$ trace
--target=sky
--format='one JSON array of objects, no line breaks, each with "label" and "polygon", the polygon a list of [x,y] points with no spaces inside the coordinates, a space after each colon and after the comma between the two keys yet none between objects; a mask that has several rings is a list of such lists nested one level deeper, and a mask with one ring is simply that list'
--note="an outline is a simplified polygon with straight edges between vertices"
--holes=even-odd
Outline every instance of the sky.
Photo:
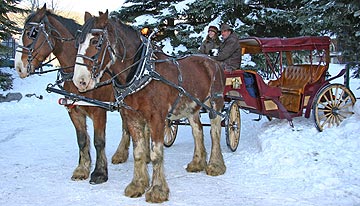
[{"label": "sky", "polygon": [[[63,10],[82,13],[83,12],[87,11],[93,14],[97,14],[99,10],[100,11],[105,12],[107,8],[109,11],[115,11],[119,9],[122,5],[125,0],[52,0],[56,3],[54,3],[59,10]],[[45,2],[46,4],[47,2],[47,6],[49,9],[52,1],[50,0],[39,0],[39,4],[41,8]],[[30,0],[23,0],[21,4],[28,4]]]},{"label": "sky", "polygon": [[[358,98],[354,110],[355,114],[344,120],[340,126],[318,132],[314,125],[314,118],[297,117],[293,119],[295,129],[291,128],[286,120],[274,119],[270,121],[263,117],[260,121],[252,121],[259,116],[241,110],[241,133],[239,145],[234,153],[226,145],[224,130],[222,130],[221,147],[227,169],[225,174],[216,177],[208,176],[205,172],[193,173],[185,172],[186,165],[192,160],[194,145],[190,126],[180,126],[175,143],[169,148],[164,148],[164,163],[166,180],[170,189],[169,201],[159,204],[146,204],[144,195],[138,198],[129,198],[124,195],[124,189],[131,182],[133,171],[132,145],[130,145],[129,160],[121,165],[111,165],[111,157],[116,150],[121,137],[121,118],[117,112],[108,112],[106,135],[106,153],[108,161],[109,179],[106,183],[95,185],[89,184],[89,180],[79,181],[71,181],[72,173],[78,162],[78,150],[75,131],[65,108],[56,102],[62,95],[45,92],[46,84],[56,81],[56,73],[50,73],[40,76],[34,75],[24,79],[19,78],[14,69],[2,68],[1,71],[13,74],[15,87],[10,91],[0,91],[0,95],[10,92],[19,92],[24,96],[19,102],[15,101],[0,103],[0,206],[65,206],[76,206],[81,205],[94,206],[105,205],[109,206],[128,205],[158,205],[177,206],[208,205],[295,206],[353,206],[360,205],[360,143],[359,139],[360,123],[360,102]],[[204,126],[204,139],[209,158],[211,145],[210,128]],[[360,98],[360,80],[350,80],[350,86],[356,97]],[[345,65],[330,64],[331,75],[337,74]],[[93,126],[88,118],[88,130],[92,144],[93,136]],[[92,168],[94,170],[95,150],[91,144]],[[26,94],[43,95],[42,101],[34,96],[25,98]],[[207,114],[201,116],[203,123],[208,122]],[[150,176],[153,167],[148,166]],[[341,82],[342,78],[336,80]]]}]

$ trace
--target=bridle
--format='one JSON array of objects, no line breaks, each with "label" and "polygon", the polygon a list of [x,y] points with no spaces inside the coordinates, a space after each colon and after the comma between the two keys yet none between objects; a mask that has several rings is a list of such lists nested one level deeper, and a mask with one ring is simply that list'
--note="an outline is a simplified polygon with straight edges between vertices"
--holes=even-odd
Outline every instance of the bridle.
[{"label": "bridle", "polygon": [[[86,55],[82,54],[77,54],[76,56],[87,60],[91,62],[91,65],[85,63],[77,62],[76,60],[75,64],[82,65],[82,66],[91,67],[91,78],[94,79],[98,78],[102,73],[107,72],[111,77],[109,80],[102,82],[97,83],[94,89],[104,85],[112,84],[111,83],[119,85],[117,81],[116,77],[130,69],[131,69],[141,61],[141,57],[139,60],[135,60],[135,56],[144,48],[144,44],[141,43],[134,55],[131,57],[126,58],[126,52],[127,50],[124,43],[123,39],[116,33],[117,38],[115,44],[116,45],[120,42],[122,46],[123,50],[122,56],[119,56],[112,47],[110,42],[107,28],[103,29],[91,29],[89,33],[92,34],[97,34],[99,37],[95,47],[97,51],[94,55],[90,57]],[[130,60],[134,58],[134,62],[129,66],[120,72],[115,74],[108,69],[110,65],[114,64],[116,60],[123,62],[126,60]],[[105,61],[106,53],[110,54],[109,55],[111,64],[108,66],[108,62],[103,62]],[[100,62],[99,60],[99,56],[102,55]]]},{"label": "bridle", "polygon": [[[178,90],[179,93],[177,98],[174,102],[169,112],[171,114],[183,95],[189,98],[211,113],[210,118],[212,118],[216,115],[219,115],[225,118],[225,115],[215,110],[187,92],[185,90],[182,86],[182,75],[178,60],[182,58],[157,59],[152,46],[151,41],[152,36],[158,31],[154,29],[153,33],[149,35],[148,39],[140,35],[141,42],[134,56],[126,59],[134,59],[133,64],[115,74],[110,71],[110,65],[101,71],[100,71],[103,67],[105,56],[108,51],[111,63],[114,64],[115,60],[118,56],[115,51],[111,46],[111,41],[110,43],[107,27],[103,29],[91,29],[88,33],[94,34],[95,33],[99,36],[96,42],[89,42],[90,44],[95,45],[97,52],[91,58],[83,54],[77,54],[77,57],[83,58],[92,62],[92,66],[84,63],[76,62],[76,64],[88,67],[91,67],[91,78],[99,77],[100,73],[107,71],[111,74],[111,78],[106,81],[98,83],[91,89],[86,91],[93,90],[101,86],[112,83],[116,101],[112,106],[116,105],[115,108],[123,107],[127,109],[134,110],[131,106],[127,105],[124,101],[126,97],[139,91],[147,86],[152,80],[159,81]],[[165,62],[172,62],[175,66],[178,72],[178,83],[175,83],[169,80],[155,70],[155,63],[163,63]],[[130,81],[120,84],[116,81],[116,77],[126,71],[134,67],[137,65],[134,75]],[[206,98],[222,98],[222,91],[221,94],[212,94]],[[117,40],[120,39],[122,43],[124,42],[116,31],[114,35],[116,40],[115,45],[117,45]],[[126,56],[126,49],[124,43],[123,45],[124,52],[123,57],[120,61],[124,61]],[[221,70],[220,66],[216,66],[217,71]],[[102,53],[101,61],[97,60]],[[139,60],[137,58],[138,54],[140,54]],[[82,41],[83,39],[78,39],[78,41]],[[106,44],[104,48],[104,43]]]},{"label": "bridle", "polygon": [[[107,29],[91,29],[89,33],[93,34],[95,33],[99,34],[99,38],[97,42],[95,47],[97,51],[93,56],[89,57],[83,54],[77,54],[76,57],[79,57],[90,61],[91,65],[79,62],[76,61],[75,64],[82,65],[82,66],[91,67],[91,74],[93,79],[95,79],[99,76],[101,72],[101,67],[102,69],[104,64],[106,53],[107,52],[108,52],[110,57],[111,63],[112,65],[115,61],[114,56],[115,56],[115,52],[112,48],[109,41]],[[102,49],[104,41],[106,44],[104,49]],[[102,53],[102,57],[100,62],[98,59]]]},{"label": "bridle", "polygon": [[[27,27],[30,28],[26,34],[28,38],[34,40],[30,44],[25,46],[21,45],[17,46],[23,50],[18,50],[16,52],[27,53],[27,59],[28,63],[27,68],[27,72],[29,75],[36,74],[41,74],[49,72],[56,71],[62,69],[55,69],[51,70],[43,71],[42,66],[48,64],[56,58],[56,56],[45,63],[41,63],[41,65],[34,70],[40,69],[40,72],[31,72],[32,61],[37,58],[38,53],[37,51],[47,44],[52,52],[54,49],[54,45],[50,38],[57,39],[61,41],[71,41],[75,38],[62,38],[60,32],[54,27],[50,23],[46,15],[40,22],[29,22],[25,25],[23,33],[28,30]],[[43,34],[45,38],[38,47],[35,47],[39,40],[40,34]],[[52,35],[53,32],[57,35]]]}]

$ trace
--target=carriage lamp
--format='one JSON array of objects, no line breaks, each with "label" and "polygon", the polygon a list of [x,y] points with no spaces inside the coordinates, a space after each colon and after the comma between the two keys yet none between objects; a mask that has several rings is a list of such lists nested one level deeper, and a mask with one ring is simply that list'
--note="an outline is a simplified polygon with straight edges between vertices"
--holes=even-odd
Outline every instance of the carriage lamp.
[{"label": "carriage lamp", "polygon": [[241,84],[240,79],[238,78],[233,78],[232,81],[232,87],[235,89],[239,89]]},{"label": "carriage lamp", "polygon": [[145,36],[149,35],[149,28],[147,27],[145,27],[141,29],[141,34]]}]

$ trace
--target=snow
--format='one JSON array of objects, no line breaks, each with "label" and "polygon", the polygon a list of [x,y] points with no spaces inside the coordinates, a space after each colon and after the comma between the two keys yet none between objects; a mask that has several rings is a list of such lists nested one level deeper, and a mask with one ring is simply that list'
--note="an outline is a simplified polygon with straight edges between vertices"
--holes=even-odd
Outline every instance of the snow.
[{"label": "snow", "polygon": [[[265,118],[259,121],[252,121],[259,116],[241,112],[242,124],[241,139],[236,152],[232,152],[226,147],[224,131],[222,133],[221,145],[227,169],[225,174],[217,177],[207,176],[205,172],[189,173],[185,170],[187,163],[191,161],[193,153],[193,143],[190,126],[180,126],[176,141],[172,147],[165,149],[165,171],[170,191],[169,201],[159,205],[256,205],[260,206],[281,205],[317,205],[338,205],[347,206],[360,204],[360,149],[359,133],[360,129],[360,104],[358,100],[354,109],[356,113],[344,121],[339,127],[317,131],[312,118],[308,119],[301,117],[294,118],[295,129],[291,128],[286,120],[274,119],[270,122]],[[56,104],[60,95],[45,92],[46,85],[55,81],[56,73],[39,76],[33,76],[20,80],[12,69],[3,69],[15,75],[13,92],[20,92],[24,95],[33,93],[43,95],[43,99],[23,97],[19,102],[14,101],[0,104],[0,165],[1,169],[0,190],[0,206],[41,205],[147,205],[144,196],[135,199],[124,196],[124,189],[131,180],[133,173],[133,159],[131,154],[126,164],[113,165],[110,160],[121,138],[121,118],[117,112],[108,112],[106,151],[108,159],[109,181],[99,185],[92,185],[87,181],[72,181],[70,177],[78,162],[78,152],[75,131],[64,107]],[[206,146],[209,154],[211,145],[209,127],[204,127]],[[351,80],[352,91],[359,97],[359,80]],[[88,120],[88,130],[91,137],[93,132],[91,121]],[[332,65],[330,70],[337,70],[345,65]],[[92,156],[95,160],[95,150],[92,145]],[[203,115],[202,119],[207,120],[207,115]],[[151,166],[148,167],[151,175]]]}]

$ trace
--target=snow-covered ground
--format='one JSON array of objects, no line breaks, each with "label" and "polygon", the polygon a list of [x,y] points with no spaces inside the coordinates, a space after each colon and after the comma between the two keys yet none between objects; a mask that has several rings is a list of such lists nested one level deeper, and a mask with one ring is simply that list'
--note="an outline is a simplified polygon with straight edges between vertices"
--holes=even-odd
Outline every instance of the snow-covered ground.
[{"label": "snow-covered ground", "polygon": [[[187,173],[185,167],[191,160],[193,152],[193,140],[190,127],[180,126],[177,138],[173,146],[165,149],[165,170],[170,192],[170,200],[160,205],[256,205],[260,206],[285,205],[326,205],[347,206],[360,205],[360,122],[360,105],[358,100],[355,109],[356,113],[342,123],[339,127],[327,129],[320,133],[316,129],[312,118],[299,117],[294,119],[295,130],[291,128],[286,120],[277,120],[269,121],[265,118],[258,122],[253,120],[258,115],[242,113],[242,127],[240,144],[236,152],[231,152],[226,146],[224,132],[222,134],[222,149],[227,169],[226,174],[216,177],[207,176],[204,172],[196,173]],[[18,206],[27,205],[85,205],[89,206],[108,205],[149,205],[143,197],[133,199],[124,196],[124,189],[131,180],[133,173],[133,161],[132,154],[126,163],[119,165],[112,165],[110,160],[118,145],[121,135],[121,119],[117,112],[108,112],[106,149],[109,165],[109,180],[104,184],[92,185],[87,181],[74,182],[70,178],[78,162],[78,151],[75,132],[65,109],[56,103],[59,95],[45,92],[46,85],[55,81],[55,73],[41,76],[33,76],[26,79],[19,79],[13,70],[6,70],[15,74],[14,89],[10,92],[20,92],[24,95],[35,93],[45,97],[41,100],[34,97],[25,97],[19,102],[0,103],[0,205]],[[360,86],[360,80],[351,80],[351,88],[357,97],[360,97],[360,91],[355,89]],[[211,144],[209,127],[205,127],[206,146],[209,153]],[[332,70],[340,69],[344,65],[331,65]],[[92,134],[92,125],[89,119],[89,134]],[[96,156],[92,146],[92,158]]]}]

